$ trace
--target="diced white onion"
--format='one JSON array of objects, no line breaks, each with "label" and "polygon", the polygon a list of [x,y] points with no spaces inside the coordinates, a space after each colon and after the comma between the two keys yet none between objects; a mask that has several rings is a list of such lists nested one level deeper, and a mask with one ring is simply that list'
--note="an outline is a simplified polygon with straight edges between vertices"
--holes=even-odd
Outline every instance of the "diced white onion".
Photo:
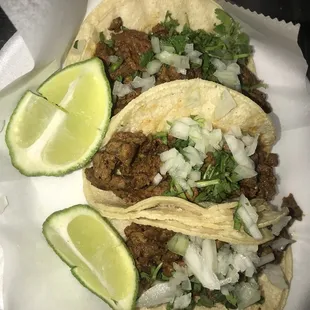
[{"label": "diced white onion", "polygon": [[176,72],[180,73],[181,74],[186,75],[187,74],[187,70],[186,69],[182,69],[176,68]]},{"label": "diced white onion", "polygon": [[111,63],[116,63],[119,59],[119,57],[115,55],[111,55],[113,56],[109,56],[108,58]]},{"label": "diced white onion", "polygon": [[202,65],[202,59],[200,58],[195,58],[191,59],[191,61],[192,63],[197,65],[200,66]]},{"label": "diced white onion", "polygon": [[236,295],[238,303],[238,308],[241,309],[247,308],[249,306],[256,303],[257,302],[261,299],[261,295],[260,291],[259,286],[255,281],[254,279],[250,279],[254,281],[244,282],[242,282],[236,285],[235,291],[234,291]]},{"label": "diced white onion", "polygon": [[0,120],[0,134],[2,132],[5,126],[5,120]]},{"label": "diced white onion", "polygon": [[161,153],[160,156],[161,161],[165,162],[166,161],[172,158],[175,158],[179,153],[176,148],[172,148],[168,150]]},{"label": "diced white onion", "polygon": [[181,283],[181,288],[184,290],[190,291],[192,287],[191,284],[191,280],[190,282],[189,278],[188,278]]},{"label": "diced white onion", "polygon": [[258,267],[260,267],[269,263],[275,260],[275,257],[273,253],[272,252],[268,254],[260,257],[260,260],[258,264],[255,265]]},{"label": "diced white onion", "polygon": [[239,202],[246,210],[254,223],[257,223],[258,217],[258,215],[255,208],[251,205],[249,201],[244,195],[245,194],[241,194]]},{"label": "diced white onion", "polygon": [[254,139],[255,138],[249,135],[246,135],[241,138],[241,139],[245,145],[245,146],[249,146],[253,143]]},{"label": "diced white onion", "polygon": [[189,179],[195,181],[199,181],[201,178],[201,172],[199,171],[192,170],[189,175]]},{"label": "diced white onion", "polygon": [[272,225],[272,234],[278,236],[282,230],[288,223],[291,219],[293,217],[289,216],[285,216],[283,217],[276,223]]},{"label": "diced white onion", "polygon": [[186,43],[184,50],[186,54],[187,54],[194,51],[194,44],[192,43],[188,43],[187,45]]},{"label": "diced white onion", "polygon": [[143,92],[154,86],[156,81],[154,76],[146,77],[147,78],[142,78],[138,76],[137,75],[131,83],[131,84],[133,88],[138,88],[142,87],[142,92]]},{"label": "diced white onion", "polygon": [[195,120],[190,117],[183,117],[181,118],[176,121],[181,122],[187,125],[192,126],[198,126],[198,124]]},{"label": "diced white onion", "polygon": [[153,180],[153,184],[156,186],[161,182],[163,178],[161,174],[159,173],[157,174],[156,174]]},{"label": "diced white onion", "polygon": [[9,204],[7,197],[4,195],[0,194],[0,213],[1,215]]},{"label": "diced white onion", "polygon": [[238,126],[233,125],[233,127],[232,125],[228,133],[228,134],[232,134],[233,135],[237,138],[241,138],[242,137],[242,133],[240,127]]},{"label": "diced white onion", "polygon": [[255,152],[258,144],[258,139],[259,135],[256,135],[251,144],[246,146],[245,150],[248,156],[252,156]]},{"label": "diced white onion", "polygon": [[245,272],[245,275],[248,277],[252,277],[255,271],[255,268],[252,262],[247,256],[240,254],[236,254],[234,257],[232,265],[238,271]]},{"label": "diced white onion", "polygon": [[122,97],[132,92],[133,90],[130,84],[122,84],[121,82],[117,81],[115,81],[114,84],[112,94],[119,97]]},{"label": "diced white onion", "polygon": [[218,120],[224,117],[225,116],[232,110],[236,107],[236,103],[227,89],[224,89],[215,108],[214,113],[214,119],[217,120]]},{"label": "diced white onion", "polygon": [[241,88],[240,81],[237,74],[235,72],[224,70],[226,71],[216,70],[213,75],[218,79],[220,83],[228,87],[236,90],[240,90]]},{"label": "diced white onion", "polygon": [[220,60],[216,58],[212,58],[211,61],[211,62],[216,69],[217,70],[223,71],[226,70],[226,64]]},{"label": "diced white onion", "polygon": [[183,153],[184,155],[189,161],[192,166],[201,166],[203,163],[203,159],[202,161],[201,156],[199,153],[194,147],[190,146],[183,148]]},{"label": "diced white onion", "polygon": [[154,53],[156,54],[160,53],[161,49],[160,51],[160,42],[158,37],[152,36],[151,38],[151,42],[152,48]]},{"label": "diced white onion", "polygon": [[199,58],[202,54],[202,53],[196,50],[194,50],[188,53],[188,55],[189,59],[193,62],[192,60],[196,59],[200,59]]},{"label": "diced white onion", "polygon": [[246,227],[251,235],[251,236],[257,240],[261,240],[263,237],[258,227],[253,221],[246,209],[242,206],[238,208],[237,212]]},{"label": "diced white onion", "polygon": [[243,142],[239,140],[235,137],[232,135],[225,134],[224,137],[235,160],[239,165],[245,166],[251,169],[254,169],[254,163],[246,154]]},{"label": "diced white onion", "polygon": [[188,307],[190,305],[191,301],[191,293],[188,293],[188,294],[180,296],[175,298],[173,306],[173,309],[184,309]]},{"label": "diced white onion", "polygon": [[155,73],[159,72],[160,68],[161,68],[162,64],[160,61],[155,59],[156,60],[153,60],[148,63],[146,68],[148,73],[151,75],[155,74]]},{"label": "diced white onion", "polygon": [[205,247],[204,240],[202,244],[203,250],[196,244],[190,243],[185,254],[184,258],[186,263],[188,267],[203,286],[209,289],[214,290],[220,290],[220,283],[215,273],[213,272],[212,267],[209,262],[206,261],[206,251]]},{"label": "diced white onion", "polygon": [[221,148],[220,144],[222,140],[222,131],[219,129],[214,129],[214,130],[210,132],[206,138],[209,144],[214,148],[218,150]]},{"label": "diced white onion", "polygon": [[228,65],[226,69],[227,71],[231,71],[238,75],[240,74],[240,66],[236,63],[232,63]]},{"label": "diced white onion", "polygon": [[284,251],[287,245],[294,243],[294,240],[292,240],[284,238],[281,237],[281,238],[276,239],[271,245],[272,249],[280,251]]},{"label": "diced white onion", "polygon": [[174,137],[179,138],[177,139],[187,140],[188,138],[190,128],[189,125],[182,123],[184,122],[179,122],[178,121],[174,122],[170,129],[170,134]]},{"label": "diced white onion", "polygon": [[142,77],[143,79],[151,77],[150,76],[150,74],[146,71],[147,72],[142,72]]},{"label": "diced white onion", "polygon": [[238,165],[237,165],[234,171],[238,176],[237,181],[239,181],[243,179],[246,179],[251,178],[257,175],[257,172],[253,169],[244,166]]},{"label": "diced white onion", "polygon": [[288,286],[285,280],[283,272],[280,266],[281,265],[269,264],[265,266],[264,272],[268,278],[271,283],[281,289],[287,289],[288,287]]},{"label": "diced white onion", "polygon": [[169,53],[175,53],[175,48],[172,46],[166,45],[162,45],[161,48],[162,51],[165,51]]},{"label": "diced white onion", "polygon": [[175,158],[172,158],[170,159],[166,161],[165,161],[163,165],[161,165],[160,169],[160,173],[161,175],[165,175],[168,171],[174,168],[175,162]]},{"label": "diced white onion", "polygon": [[176,295],[177,291],[177,285],[173,286],[168,282],[163,282],[165,283],[160,283],[153,286],[142,294],[138,300],[137,303],[137,307],[141,308],[144,307],[150,308],[151,307],[157,306],[164,303],[168,303],[172,301]]},{"label": "diced white onion", "polygon": [[183,56],[176,54],[170,53],[166,51],[164,51],[159,54],[158,53],[155,57],[163,63],[173,66],[180,69],[190,69],[189,58],[188,56]]}]

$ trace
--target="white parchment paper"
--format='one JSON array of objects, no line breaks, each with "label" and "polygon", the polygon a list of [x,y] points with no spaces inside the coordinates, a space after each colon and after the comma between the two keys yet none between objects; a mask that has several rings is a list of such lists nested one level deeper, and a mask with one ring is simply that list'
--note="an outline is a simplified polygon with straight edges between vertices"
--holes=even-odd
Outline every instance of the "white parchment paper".
[{"label": "white parchment paper", "polygon": [[[10,204],[0,218],[0,242],[3,246],[5,266],[4,273],[4,310],[60,310],[105,309],[109,308],[101,300],[84,289],[71,275],[69,269],[48,247],[41,234],[41,227],[44,220],[51,212],[85,201],[82,190],[82,180],[80,171],[61,178],[46,177],[28,178],[21,175],[11,165],[4,139],[4,131],[0,135],[0,192],[7,196]],[[297,242],[293,245],[294,259],[294,276],[286,310],[305,310],[310,308],[310,277],[308,276],[310,268],[310,238],[307,227],[310,227],[309,208],[310,195],[308,177],[310,173],[310,117],[309,113],[310,105],[309,83],[305,79],[306,64],[296,43],[298,27],[273,20],[226,3],[221,3],[225,9],[240,21],[251,38],[256,51],[255,60],[258,74],[269,86],[268,92],[270,101],[274,109],[272,117],[276,125],[279,140],[273,151],[280,153],[280,165],[277,171],[279,178],[279,193],[275,202],[280,202],[282,198],[292,192],[306,214],[304,220],[293,227],[293,232]],[[54,62],[50,67],[35,74],[35,78],[20,85],[17,92],[5,91],[0,98],[0,119],[8,119],[18,97],[23,89],[37,85],[51,71],[58,67]],[[28,46],[30,51],[34,49],[37,56],[45,54],[35,50],[38,45]],[[75,15],[76,4],[71,5],[70,15]],[[12,73],[9,69],[6,74],[3,78],[12,79]],[[67,27],[70,19],[64,19],[62,29]],[[88,8],[93,8],[98,1],[90,1]],[[10,49],[6,53],[15,53]],[[60,0],[55,2],[62,4]]]}]

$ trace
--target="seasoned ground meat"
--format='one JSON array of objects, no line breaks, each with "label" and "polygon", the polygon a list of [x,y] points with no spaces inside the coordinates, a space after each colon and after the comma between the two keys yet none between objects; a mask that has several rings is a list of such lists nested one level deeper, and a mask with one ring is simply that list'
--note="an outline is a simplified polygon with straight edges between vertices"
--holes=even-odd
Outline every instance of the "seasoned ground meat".
[{"label": "seasoned ground meat", "polygon": [[169,34],[169,30],[160,23],[156,25],[152,28],[152,31],[153,35],[158,37],[160,38],[164,38],[168,36]]},{"label": "seasoned ground meat", "polygon": [[116,32],[120,32],[122,30],[123,22],[121,18],[122,17],[118,17],[114,19],[113,19],[108,30]]},{"label": "seasoned ground meat", "polygon": [[160,139],[156,139],[151,136],[146,136],[141,132],[134,133],[128,132],[118,132],[112,138],[103,150],[96,153],[93,159],[93,166],[86,169],[86,177],[95,187],[105,190],[111,190],[119,197],[130,203],[134,203],[150,197],[161,195],[169,189],[169,179],[164,179],[156,186],[152,184],[154,177],[159,171],[161,163],[159,154],[169,149],[168,146],[163,143]]},{"label": "seasoned ground meat", "polygon": [[156,79],[156,85],[158,85],[163,83],[172,81],[176,80],[185,79],[186,77],[180,73],[177,72],[175,67],[164,65],[163,65],[158,73],[157,72]]},{"label": "seasoned ground meat", "polygon": [[[127,238],[126,244],[131,252],[135,261],[137,269],[141,272],[145,272],[150,274],[152,267],[156,267],[162,263],[162,271],[165,276],[170,277],[174,269],[172,263],[182,263],[182,257],[169,251],[166,244],[173,237],[175,233],[168,230],[150,226],[140,225],[133,223],[131,225],[125,228],[125,234]],[[147,282],[140,282],[140,286],[142,285],[145,290],[148,284]]]},{"label": "seasoned ground meat", "polygon": [[142,71],[144,70],[140,65],[140,59],[142,55],[151,49],[151,42],[146,33],[135,30],[127,29],[122,32],[114,34],[112,34],[112,38],[114,41],[114,47],[116,54],[124,59],[124,63],[130,66],[133,72],[138,70]]},{"label": "seasoned ground meat", "polygon": [[123,97],[117,98],[117,99],[113,107],[113,115],[117,114],[119,112],[131,101],[137,97],[141,94],[141,88],[137,88],[139,89],[136,89],[132,92],[128,94]]},{"label": "seasoned ground meat", "polygon": [[303,212],[297,203],[293,195],[290,193],[288,197],[284,197],[282,203],[282,208],[288,208],[289,210],[289,214],[292,218],[300,221],[302,220]]},{"label": "seasoned ground meat", "polygon": [[202,73],[201,68],[192,68],[187,70],[186,78],[189,79],[202,78]]},{"label": "seasoned ground meat", "polygon": [[107,65],[111,64],[110,63],[109,58],[109,56],[112,56],[114,52],[113,51],[109,46],[102,42],[99,42],[96,47],[95,55],[93,56],[98,57]]},{"label": "seasoned ground meat", "polygon": [[254,86],[260,83],[260,81],[252,71],[248,69],[248,67],[242,64],[239,64],[241,70],[241,74],[239,76],[240,81],[243,88],[242,93],[251,99],[255,102],[267,113],[273,112],[271,106],[269,102],[267,102],[267,95],[259,90],[254,88],[252,90],[250,86]]},{"label": "seasoned ground meat", "polygon": [[257,198],[262,198],[267,201],[271,201],[274,197],[276,193],[276,187],[277,181],[276,177],[274,173],[274,169],[278,164],[278,155],[273,153],[269,154],[263,151],[258,150],[255,154],[251,157],[255,164],[258,175],[254,177],[249,179],[245,179],[240,182],[240,190],[246,197],[250,199]]}]

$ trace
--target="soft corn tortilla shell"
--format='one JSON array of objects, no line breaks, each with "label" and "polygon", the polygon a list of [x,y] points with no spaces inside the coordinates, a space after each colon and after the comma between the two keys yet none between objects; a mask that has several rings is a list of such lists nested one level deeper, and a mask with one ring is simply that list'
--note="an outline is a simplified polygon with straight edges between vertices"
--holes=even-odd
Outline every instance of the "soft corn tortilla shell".
[{"label": "soft corn tortilla shell", "polygon": [[108,29],[113,19],[120,16],[124,24],[128,28],[148,32],[158,23],[164,20],[167,11],[171,12],[174,18],[178,20],[182,27],[187,22],[193,30],[202,29],[211,32],[218,21],[214,12],[216,8],[221,8],[221,6],[211,0],[172,0],[168,1],[164,0],[104,0],[90,13],[83,23],[77,36],[76,40],[86,40],[86,45],[83,51],[79,55],[72,46],[64,65],[67,65],[91,58],[94,54],[96,49],[96,44],[99,40],[99,33],[102,32],[109,38],[109,33]]},{"label": "soft corn tortilla shell", "polygon": [[[259,278],[259,283],[263,292],[265,299],[264,305],[257,304],[247,308],[247,309],[252,310],[279,310],[284,309],[287,299],[289,293],[289,289],[282,290],[272,284],[268,279],[264,273]],[[285,275],[287,282],[290,283],[292,278],[293,267],[293,263],[292,254],[291,248],[288,248],[284,255],[281,263],[281,267]],[[131,222],[127,221],[112,219],[111,222],[121,235],[126,239],[124,232],[125,227],[131,224]],[[209,309],[225,310],[226,308],[220,304],[215,307]],[[157,310],[165,310],[167,306],[163,305],[152,309]],[[200,310],[205,309],[204,307],[197,307],[194,309]],[[184,234],[190,235],[190,229]],[[146,310],[148,308],[141,308],[142,310]],[[177,230],[171,229],[175,231]]]},{"label": "soft corn tortilla shell", "polygon": [[[168,131],[168,126],[167,121],[172,121],[181,117],[193,115],[197,115],[212,122],[214,126],[220,128],[224,131],[228,131],[233,125],[238,126],[244,131],[254,135],[260,133],[260,142],[264,146],[266,151],[270,151],[275,139],[275,130],[272,123],[268,117],[258,105],[243,95],[237,92],[215,83],[198,79],[192,80],[175,81],[159,85],[142,94],[127,105],[122,111],[112,118],[109,128],[103,142],[103,147],[107,144],[115,132],[120,131],[127,131],[134,132],[141,131],[145,134],[153,134],[160,131]],[[114,206],[125,207],[128,205],[124,201],[113,194],[113,192],[100,190],[90,184],[91,183],[84,177],[84,188],[86,197],[90,205],[100,209],[100,204]],[[236,107],[220,120],[214,120],[213,116],[216,105],[220,102],[222,94],[228,91],[236,102]]]}]

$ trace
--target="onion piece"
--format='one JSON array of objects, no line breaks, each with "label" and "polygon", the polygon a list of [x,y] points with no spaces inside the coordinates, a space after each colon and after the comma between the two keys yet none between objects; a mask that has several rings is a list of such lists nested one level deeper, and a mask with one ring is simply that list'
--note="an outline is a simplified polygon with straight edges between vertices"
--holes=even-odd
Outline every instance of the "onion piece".
[{"label": "onion piece", "polygon": [[160,154],[160,157],[161,161],[165,162],[166,161],[172,158],[175,158],[179,153],[177,149],[174,148],[170,148],[172,149],[165,151]]},{"label": "onion piece", "polygon": [[189,161],[192,166],[200,166],[203,164],[203,160],[201,158],[200,154],[194,147],[190,146],[183,148],[183,153],[184,155]]},{"label": "onion piece", "polygon": [[258,215],[255,208],[251,205],[249,201],[244,195],[245,194],[241,194],[239,202],[246,210],[254,223],[257,223],[258,219]]},{"label": "onion piece", "polygon": [[239,165],[245,166],[251,169],[254,169],[254,163],[247,155],[245,151],[243,142],[239,140],[235,137],[232,135],[225,134],[224,137],[235,160]]},{"label": "onion piece", "polygon": [[184,122],[175,121],[171,127],[170,130],[170,134],[174,137],[179,138],[177,139],[187,140],[189,135],[189,131],[190,129],[189,125],[182,123]]},{"label": "onion piece", "polygon": [[241,138],[242,142],[246,145],[244,146],[249,146],[253,143],[254,139],[255,138],[249,135],[246,135]]},{"label": "onion piece", "polygon": [[272,249],[280,251],[284,251],[286,247],[290,244],[294,243],[296,241],[288,239],[282,237],[277,239],[271,244]]},{"label": "onion piece", "polygon": [[160,51],[160,42],[158,37],[152,36],[151,38],[151,42],[152,48],[154,53],[156,54],[160,53],[161,49]]},{"label": "onion piece", "polygon": [[188,294],[180,296],[181,297],[176,297],[175,301],[174,299],[173,309],[184,309],[188,307],[190,305],[191,301],[191,293],[188,293]]},{"label": "onion piece", "polygon": [[184,290],[190,291],[192,288],[191,281],[187,278],[186,280],[181,283],[181,288]]},{"label": "onion piece", "polygon": [[[184,258],[186,263],[188,267],[203,286],[212,290],[216,289],[219,290],[220,288],[220,282],[215,274],[212,270],[212,266],[205,260],[205,255],[201,253],[204,252],[197,244],[191,243],[188,247]],[[204,239],[202,246],[204,248]]]},{"label": "onion piece", "polygon": [[4,195],[0,194],[0,214],[2,214],[5,210],[9,204],[7,197]]},{"label": "onion piece", "polygon": [[190,69],[189,58],[188,56],[182,56],[177,54],[166,52],[168,51],[164,51],[159,54],[158,53],[155,57],[163,63],[173,66],[180,69]]},{"label": "onion piece", "polygon": [[153,181],[153,185],[157,186],[162,180],[163,178],[161,174],[159,173],[157,173],[154,178]]},{"label": "onion piece", "polygon": [[110,56],[108,58],[109,62],[114,63],[116,63],[119,59],[119,57],[115,55]]},{"label": "onion piece", "polygon": [[185,47],[184,50],[186,54],[190,54],[189,53],[194,51],[194,44],[192,43],[188,43],[184,45],[186,46]]},{"label": "onion piece", "polygon": [[258,139],[259,135],[256,135],[253,140],[253,142],[249,145],[247,145],[245,149],[246,153],[248,156],[252,156],[254,154],[258,144]]},{"label": "onion piece", "polygon": [[166,45],[162,45],[161,48],[162,51],[165,51],[169,53],[173,53],[171,54],[175,53],[175,48],[172,46]]},{"label": "onion piece", "polygon": [[276,223],[272,225],[272,234],[278,236],[282,230],[288,223],[291,219],[293,217],[289,216],[285,216],[283,217]]},{"label": "onion piece", "polygon": [[226,90],[225,88],[220,97],[220,101],[217,104],[215,108],[213,116],[215,120],[218,120],[222,118],[227,115],[230,111],[236,107],[236,103],[227,89]]},{"label": "onion piece", "polygon": [[242,132],[239,126],[237,126],[233,125],[235,126],[231,126],[230,131],[229,129],[228,134],[234,135],[237,138],[242,138]]},{"label": "onion piece", "polygon": [[182,69],[176,68],[176,72],[181,73],[179,74],[186,75],[187,74],[187,70],[186,69]]},{"label": "onion piece", "polygon": [[163,175],[164,175],[169,171],[174,168],[175,162],[175,158],[172,158],[170,159],[166,161],[165,161],[163,165],[161,165],[160,170],[160,174]]},{"label": "onion piece", "polygon": [[239,207],[237,211],[238,214],[242,220],[244,224],[253,238],[257,240],[261,240],[263,237],[258,227],[252,220],[246,209],[243,207]]},{"label": "onion piece", "polygon": [[273,264],[269,264],[265,266],[264,272],[268,278],[271,283],[281,289],[287,289],[288,287],[288,286],[285,280],[283,272],[280,266],[278,265]]},{"label": "onion piece", "polygon": [[0,120],[0,134],[2,132],[5,126],[5,120]]},{"label": "onion piece", "polygon": [[155,60],[150,61],[147,65],[146,67],[147,71],[150,75],[152,75],[160,71],[160,69],[162,65],[162,63],[158,60],[155,59]]},{"label": "onion piece", "polygon": [[236,285],[235,289],[235,293],[238,301],[238,308],[241,309],[247,308],[249,306],[256,303],[257,302],[261,299],[261,295],[260,291],[259,286],[254,279],[250,279],[252,280],[248,282],[243,282]]},{"label": "onion piece", "polygon": [[236,90],[240,90],[241,88],[240,81],[237,74],[235,72],[224,70],[216,70],[213,75],[218,79],[220,83],[228,87]]},{"label": "onion piece", "polygon": [[211,62],[216,69],[217,70],[223,71],[226,70],[226,64],[220,60],[216,58],[212,58],[211,61]]},{"label": "onion piece", "polygon": [[161,304],[168,303],[172,302],[172,301],[176,295],[178,289],[176,285],[171,285],[170,281],[168,282],[160,283],[155,285],[143,293],[139,298],[137,302],[137,307],[148,307],[146,308],[157,306]]},{"label": "onion piece", "polygon": [[141,86],[143,92],[154,86],[156,81],[154,76],[143,78],[136,76],[132,82],[131,83],[132,87],[135,88],[140,88]]},{"label": "onion piece", "polygon": [[123,97],[128,94],[132,92],[133,90],[130,84],[122,84],[121,82],[117,81],[115,81],[114,84],[112,94],[117,96],[119,97]]},{"label": "onion piece", "polygon": [[183,117],[177,120],[178,121],[190,126],[198,126],[198,123],[196,121],[189,117]]},{"label": "onion piece", "polygon": [[240,68],[240,66],[236,63],[232,63],[228,65],[227,64],[226,70],[229,71],[233,72],[238,75],[241,73]]},{"label": "onion piece", "polygon": [[256,267],[260,267],[269,263],[275,260],[275,257],[273,253],[272,252],[268,254],[260,257],[260,261],[256,264]]},{"label": "onion piece", "polygon": [[251,169],[247,167],[239,165],[238,164],[234,170],[235,173],[237,173],[238,177],[236,181],[241,181],[239,180],[251,178],[257,175],[257,172],[253,169]]},{"label": "onion piece", "polygon": [[201,172],[199,171],[192,170],[189,175],[189,179],[195,181],[197,181],[201,179]]}]

